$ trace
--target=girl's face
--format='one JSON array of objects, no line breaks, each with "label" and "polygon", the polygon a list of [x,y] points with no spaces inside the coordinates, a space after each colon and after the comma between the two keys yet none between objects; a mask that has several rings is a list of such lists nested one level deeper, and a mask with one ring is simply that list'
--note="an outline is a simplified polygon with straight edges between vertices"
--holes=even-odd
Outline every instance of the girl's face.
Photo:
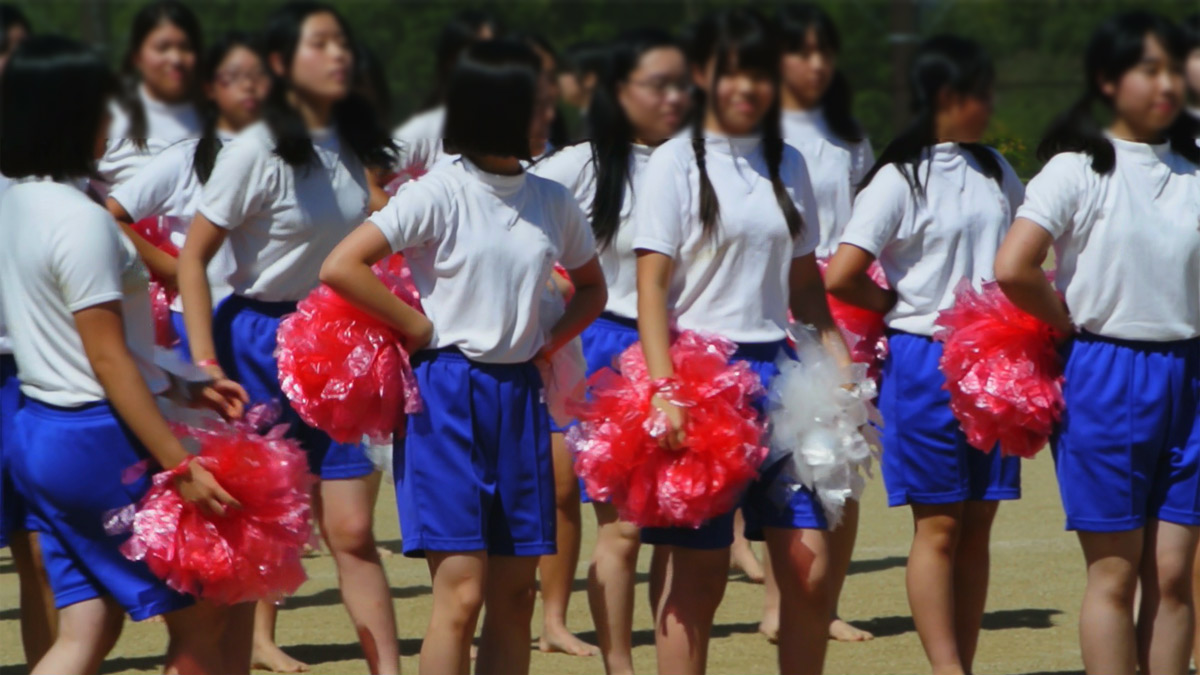
[{"label": "girl's face", "polygon": [[633,128],[636,139],[647,144],[655,145],[673,137],[680,129],[690,103],[691,85],[688,76],[685,57],[680,49],[673,47],[661,47],[646,51],[640,58],[636,67],[625,81],[618,85],[618,100]]},{"label": "girl's face", "polygon": [[801,50],[785,53],[782,60],[782,77],[785,88],[792,98],[804,109],[817,107],[829,87],[837,66],[837,54],[829,49],[822,49],[815,29],[809,29]]},{"label": "girl's face", "polygon": [[28,35],[26,28],[19,24],[9,27],[6,38],[9,50],[0,54],[0,71],[2,71],[8,59],[20,44]]},{"label": "girl's face", "polygon": [[693,67],[693,79],[695,84],[706,92],[710,108],[705,126],[730,136],[750,136],[758,131],[762,121],[778,94],[778,81],[768,72],[760,70],[740,69],[735,57],[731,57],[725,71],[713,80],[717,62],[714,56],[703,69]]},{"label": "girl's face", "polygon": [[1191,50],[1185,66],[1185,72],[1186,86],[1193,100],[1200,104],[1200,46]]},{"label": "girl's face", "polygon": [[233,130],[239,130],[258,120],[262,106],[269,89],[269,81],[261,60],[256,53],[244,46],[238,46],[229,51],[216,70],[212,83],[206,85],[206,94],[216,105],[222,120]]},{"label": "girl's face", "polygon": [[981,141],[987,129],[993,110],[994,94],[991,88],[984,94],[961,94],[945,89],[940,93],[937,117],[937,124],[941,140],[963,143],[976,143]]},{"label": "girl's face", "polygon": [[184,31],[174,24],[164,20],[148,34],[135,54],[133,64],[138,71],[147,90],[154,99],[169,103],[176,103],[187,99],[192,89],[197,56],[196,49]]},{"label": "girl's face", "polygon": [[1158,136],[1172,124],[1182,109],[1185,89],[1183,73],[1183,64],[1170,57],[1157,38],[1148,35],[1144,41],[1144,49],[1141,61],[1114,81],[1101,81],[1101,92],[1111,100],[1118,123],[1124,124],[1136,137],[1148,139]]},{"label": "girl's face", "polygon": [[[290,65],[290,79],[292,87],[306,98],[331,104],[343,99],[349,94],[352,83],[353,54],[347,37],[335,15],[327,12],[321,12],[309,16],[304,22],[298,44]],[[277,72],[283,69],[272,63]]]}]

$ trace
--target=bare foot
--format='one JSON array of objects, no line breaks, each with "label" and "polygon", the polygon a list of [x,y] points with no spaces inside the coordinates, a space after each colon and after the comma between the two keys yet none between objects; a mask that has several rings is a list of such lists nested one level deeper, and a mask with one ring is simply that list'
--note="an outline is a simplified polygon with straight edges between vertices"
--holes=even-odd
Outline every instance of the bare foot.
[{"label": "bare foot", "polygon": [[778,640],[779,617],[777,613],[772,617],[764,617],[759,626],[759,632],[772,644],[777,644]]},{"label": "bare foot", "polygon": [[478,654],[478,645],[472,644],[470,648],[470,659],[473,661],[477,660]]},{"label": "bare foot", "polygon": [[381,546],[377,546],[377,553],[381,560],[386,559],[393,557],[394,553],[389,549]]},{"label": "bare foot", "polygon": [[741,570],[752,583],[760,584],[764,583],[764,572],[761,564],[748,543],[743,540],[733,544],[731,552],[731,568]]},{"label": "bare foot", "polygon": [[839,618],[835,617],[831,622],[829,628],[830,638],[836,641],[845,642],[862,642],[872,640],[875,636],[869,632],[856,627]]},{"label": "bare foot", "polygon": [[552,628],[544,627],[543,631],[538,643],[538,649],[545,653],[563,653],[568,655],[585,657],[598,655],[599,651],[595,646],[586,643],[570,632],[563,625]]},{"label": "bare foot", "polygon": [[256,643],[253,649],[251,663],[253,669],[264,670],[276,673],[302,673],[310,671],[308,665],[291,657],[285,653],[274,643]]}]

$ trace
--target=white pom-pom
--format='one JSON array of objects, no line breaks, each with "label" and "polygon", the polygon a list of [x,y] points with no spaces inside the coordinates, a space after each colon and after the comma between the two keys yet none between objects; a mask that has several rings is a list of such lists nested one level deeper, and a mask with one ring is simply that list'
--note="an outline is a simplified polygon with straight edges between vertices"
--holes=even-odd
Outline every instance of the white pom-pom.
[{"label": "white pom-pom", "polygon": [[783,358],[779,364],[780,374],[773,379],[770,392],[771,454],[767,462],[787,461],[782,475],[791,480],[794,491],[801,485],[816,494],[824,510],[831,530],[839,526],[846,501],[860,497],[879,453],[879,443],[871,423],[882,427],[882,419],[871,402],[877,394],[875,382],[867,374],[867,365],[858,364],[842,367],[834,362],[808,327],[792,326],[799,361]]}]

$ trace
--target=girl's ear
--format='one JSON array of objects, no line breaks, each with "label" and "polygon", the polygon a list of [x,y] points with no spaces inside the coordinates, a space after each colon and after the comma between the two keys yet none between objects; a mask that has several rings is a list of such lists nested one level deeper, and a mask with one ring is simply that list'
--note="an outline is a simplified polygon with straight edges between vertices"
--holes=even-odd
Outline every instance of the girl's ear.
[{"label": "girl's ear", "polygon": [[268,64],[273,74],[281,78],[286,75],[286,69],[283,60],[283,55],[278,52],[273,52],[268,55]]},{"label": "girl's ear", "polygon": [[1106,80],[1100,77],[1097,77],[1097,87],[1104,96],[1110,99],[1116,98],[1117,82],[1112,80]]}]

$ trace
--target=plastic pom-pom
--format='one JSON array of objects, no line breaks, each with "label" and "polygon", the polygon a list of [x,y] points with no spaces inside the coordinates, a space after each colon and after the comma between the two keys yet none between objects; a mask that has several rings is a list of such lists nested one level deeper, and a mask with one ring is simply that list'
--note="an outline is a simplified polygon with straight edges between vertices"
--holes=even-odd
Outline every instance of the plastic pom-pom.
[{"label": "plastic pom-pom", "polygon": [[1063,409],[1062,386],[1063,363],[1056,347],[1057,331],[1013,305],[994,282],[986,283],[978,293],[966,279],[956,289],[955,305],[940,313],[936,323],[941,327],[933,336],[944,344],[940,367],[946,377],[952,410],[972,446],[989,453],[998,443],[1002,454],[1030,458],[1045,447]]},{"label": "plastic pom-pom", "polygon": [[[883,315],[844,302],[827,293],[827,300],[831,315],[841,332],[852,360],[858,363],[868,364],[868,374],[877,380],[883,364],[888,354],[888,346]],[[867,272],[876,284],[885,289],[889,288],[884,272],[878,261],[873,261]],[[828,259],[819,259],[818,263],[823,276],[828,264]]]},{"label": "plastic pom-pom", "polygon": [[[399,337],[390,327],[347,302],[323,283],[298,304],[296,311],[282,319],[277,334],[277,360],[281,388],[302,420],[342,443],[360,442],[365,435],[376,442],[383,442],[391,438],[394,431],[401,429],[405,414],[419,412],[421,404],[414,375]],[[420,309],[419,300],[403,261],[393,258],[375,265],[374,271],[390,290],[410,306]]]},{"label": "plastic pom-pom", "polygon": [[[572,420],[576,409],[583,402],[587,383],[586,375],[587,365],[582,350],[582,340],[578,336],[556,351],[548,360],[538,359],[535,363],[539,370],[544,385],[544,398],[551,416],[558,425],[565,426]],[[566,299],[552,278],[540,300],[539,317],[542,328],[547,333],[565,312]]]},{"label": "plastic pom-pom", "polygon": [[[172,347],[178,340],[170,320],[170,305],[175,299],[176,293],[169,290],[158,276],[152,275],[149,290],[152,306],[152,314],[154,323],[156,344],[162,347]],[[169,228],[170,218],[157,216],[143,219],[132,224],[132,228],[137,234],[154,246],[174,257],[178,257],[179,250],[169,239]]]},{"label": "plastic pom-pom", "polygon": [[412,166],[402,169],[388,177],[385,185],[383,189],[389,196],[394,196],[402,185],[411,181],[417,180],[427,172],[426,168],[422,166]]},{"label": "plastic pom-pom", "polygon": [[879,442],[872,424],[882,427],[882,419],[871,402],[877,395],[876,382],[867,374],[867,365],[858,363],[842,368],[832,359],[806,327],[792,326],[799,360],[780,359],[780,374],[773,379],[770,390],[771,452],[768,462],[787,461],[783,474],[787,479],[787,496],[802,485],[817,495],[831,529],[839,526],[846,501],[860,498],[879,450]]},{"label": "plastic pom-pom", "polygon": [[[579,410],[579,423],[567,432],[567,442],[575,457],[575,468],[593,498],[613,502],[623,519],[644,527],[695,527],[734,508],[747,485],[754,479],[768,451],[764,444],[765,421],[753,405],[765,392],[758,377],[745,362],[729,363],[737,345],[725,339],[687,331],[679,335],[670,349],[676,375],[668,381],[651,381],[639,342],[618,357],[619,374],[610,369],[601,370],[590,379],[590,400]],[[676,451],[661,447],[658,441],[669,429],[665,416],[650,403],[655,393],[687,410],[686,447]]]},{"label": "plastic pom-pom", "polygon": [[[231,423],[214,421],[200,428],[173,424],[173,430],[185,444],[198,446],[199,454],[177,467],[154,475],[150,489],[137,504],[108,516],[106,529],[111,535],[127,530],[132,534],[121,546],[122,553],[131,560],[144,560],[153,573],[175,590],[222,604],[234,604],[261,599],[277,599],[293,593],[307,578],[301,559],[306,547],[314,543],[311,521],[311,491],[316,479],[309,473],[306,456],[297,441],[283,438],[287,426],[279,426],[260,436],[252,421]],[[187,470],[187,462],[199,462],[242,507],[229,508],[223,516],[210,515],[180,496],[175,479]]]}]

